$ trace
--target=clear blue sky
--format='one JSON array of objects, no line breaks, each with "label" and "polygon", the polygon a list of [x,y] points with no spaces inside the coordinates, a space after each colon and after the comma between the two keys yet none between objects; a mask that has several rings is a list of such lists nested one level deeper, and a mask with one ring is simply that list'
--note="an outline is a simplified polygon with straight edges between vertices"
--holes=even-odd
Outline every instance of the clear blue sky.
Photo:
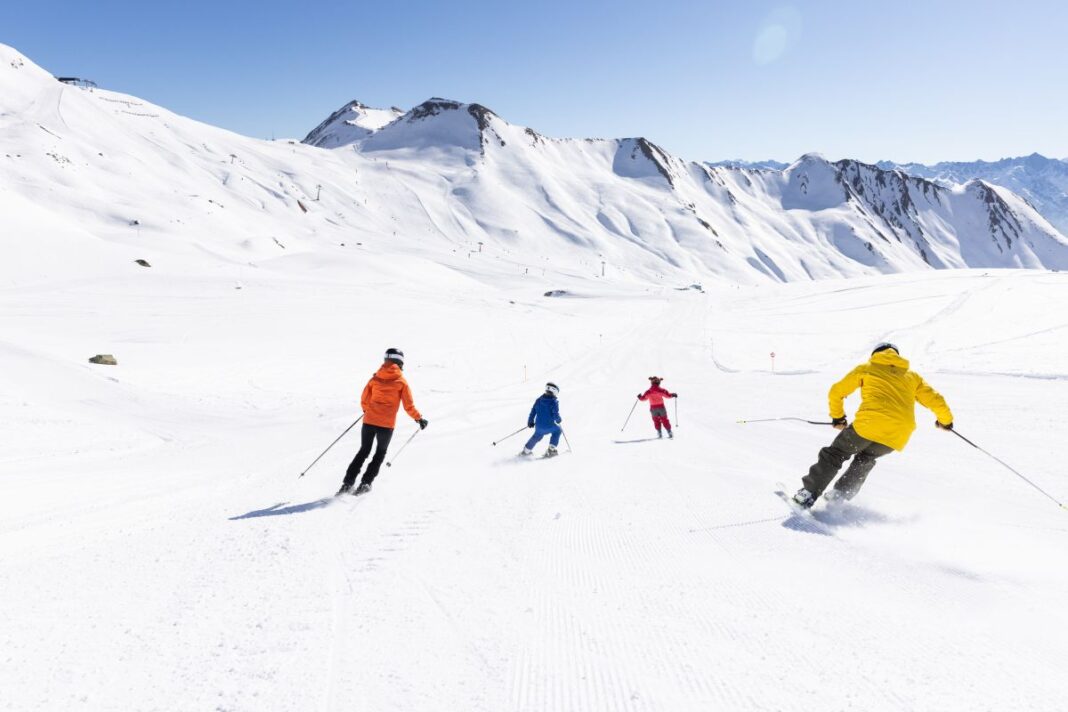
[{"label": "clear blue sky", "polygon": [[354,97],[374,106],[410,107],[433,95],[483,103],[506,119],[553,136],[592,137],[645,136],[684,158],[697,160],[733,158],[789,160],[814,150],[836,159],[919,161],[990,159],[1034,152],[1068,158],[1068,3],[982,0],[772,2],[544,0],[537,2],[422,1],[314,2],[147,1],[7,2],[0,18],[0,39],[55,74],[85,76],[108,88],[135,94],[183,114],[251,136],[301,137],[333,110]]}]

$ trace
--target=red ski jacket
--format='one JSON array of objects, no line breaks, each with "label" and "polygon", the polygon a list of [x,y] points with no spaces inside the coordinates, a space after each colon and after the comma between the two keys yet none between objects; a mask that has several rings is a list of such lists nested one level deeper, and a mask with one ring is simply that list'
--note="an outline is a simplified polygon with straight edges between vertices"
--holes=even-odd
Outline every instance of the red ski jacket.
[{"label": "red ski jacket", "polygon": [[638,396],[639,400],[644,401],[648,400],[650,404],[651,408],[660,407],[664,407],[664,399],[673,397],[672,393],[659,386],[652,386],[643,394]]}]

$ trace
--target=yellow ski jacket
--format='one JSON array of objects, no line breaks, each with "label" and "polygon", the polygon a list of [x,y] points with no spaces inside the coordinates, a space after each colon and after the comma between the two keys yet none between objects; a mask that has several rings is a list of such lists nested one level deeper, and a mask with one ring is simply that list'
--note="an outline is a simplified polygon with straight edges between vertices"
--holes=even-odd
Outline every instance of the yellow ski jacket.
[{"label": "yellow ski jacket", "polygon": [[861,403],[853,422],[854,429],[862,437],[885,445],[899,451],[903,450],[916,427],[914,403],[916,402],[933,411],[941,424],[947,425],[953,422],[953,415],[943,397],[926,383],[921,376],[909,369],[909,362],[891,349],[872,354],[870,361],[857,367],[830,388],[829,407],[832,419],[845,417],[843,400],[860,387]]}]

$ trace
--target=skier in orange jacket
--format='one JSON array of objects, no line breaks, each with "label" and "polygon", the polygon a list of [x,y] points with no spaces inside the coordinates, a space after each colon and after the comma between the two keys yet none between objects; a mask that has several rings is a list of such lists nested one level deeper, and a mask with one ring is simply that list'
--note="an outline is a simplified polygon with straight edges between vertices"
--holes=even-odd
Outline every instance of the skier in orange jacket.
[{"label": "skier in orange jacket", "polygon": [[377,447],[360,484],[352,494],[360,495],[368,492],[378,474],[394,431],[397,413],[402,403],[407,414],[423,429],[429,424],[415,407],[409,386],[403,376],[404,353],[398,349],[391,348],[386,351],[383,364],[367,383],[361,395],[361,405],[364,413],[361,434],[361,447],[346,472],[343,483],[337,494],[341,495],[352,491],[363,464],[377,440]]}]

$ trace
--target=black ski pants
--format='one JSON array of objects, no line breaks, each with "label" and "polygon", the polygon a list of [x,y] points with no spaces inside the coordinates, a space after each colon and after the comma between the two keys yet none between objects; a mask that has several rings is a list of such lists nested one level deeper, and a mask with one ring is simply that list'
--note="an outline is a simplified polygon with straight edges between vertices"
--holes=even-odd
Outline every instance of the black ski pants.
[{"label": "black ski pants", "polygon": [[846,471],[833,487],[849,500],[859,491],[868,475],[875,465],[877,458],[893,452],[893,448],[861,437],[851,425],[840,432],[830,446],[822,448],[819,453],[818,462],[811,467],[807,476],[803,477],[803,486],[817,498],[834,479],[846,460],[852,457],[852,461]]},{"label": "black ski pants", "polygon": [[377,439],[377,445],[374,455],[368,465],[362,481],[367,484],[371,484],[378,474],[387,452],[394,430],[386,427],[363,424],[361,432],[361,447],[346,472],[344,484],[351,488],[355,483],[363,464],[369,455]]}]

